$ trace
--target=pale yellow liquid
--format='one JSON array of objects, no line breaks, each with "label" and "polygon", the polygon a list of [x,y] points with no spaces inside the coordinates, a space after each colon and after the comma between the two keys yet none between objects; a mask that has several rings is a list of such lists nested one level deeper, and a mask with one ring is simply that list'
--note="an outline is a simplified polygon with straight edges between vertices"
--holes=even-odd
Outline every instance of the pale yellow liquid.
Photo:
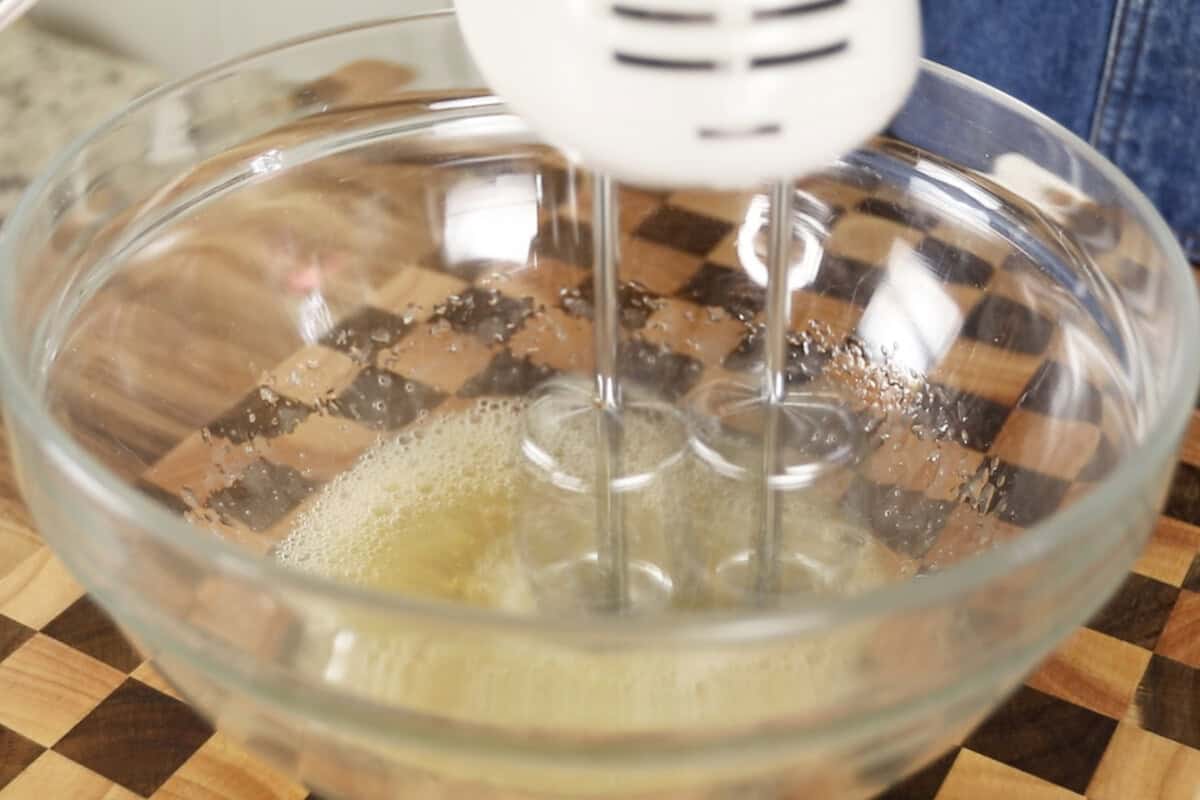
[{"label": "pale yellow liquid", "polygon": [[277,548],[277,558],[300,568],[367,587],[482,606],[532,610],[513,552],[513,513],[522,476],[517,464],[519,405],[513,401],[483,401],[474,408],[438,417],[421,429],[369,451],[353,469],[331,484],[296,524],[290,536]]},{"label": "pale yellow liquid", "polygon": [[[371,624],[359,632],[358,649],[343,655],[339,671],[356,688],[439,711],[484,716],[507,724],[638,727],[685,720],[747,720],[783,701],[803,706],[845,679],[862,648],[799,644],[777,645],[756,652],[740,646],[605,652],[553,645],[536,638],[505,646],[480,638],[449,643],[428,632],[394,631]],[[436,418],[412,435],[379,446],[326,489],[277,549],[278,559],[302,569],[368,587],[528,614],[540,613],[519,555],[512,523],[527,479],[519,461],[519,403],[493,400]],[[886,580],[885,561],[872,541],[827,509],[811,503],[786,515],[797,535],[843,547],[855,561],[838,591],[852,592]],[[695,511],[693,542],[718,542],[752,516],[751,497],[736,494],[727,482],[690,474],[678,485],[695,493],[686,505]],[[630,449],[654,450],[649,432],[628,439]],[[692,544],[697,559],[709,558],[698,544]]]},{"label": "pale yellow liquid", "polygon": [[[311,654],[326,677],[377,700],[460,720],[521,730],[575,733],[726,730],[826,708],[841,692],[853,693],[856,669],[870,655],[871,635],[854,630],[807,640],[761,644],[665,644],[654,637],[630,648],[596,647],[535,636],[492,636],[479,631],[447,635],[448,626],[389,623],[387,618],[348,613],[330,623],[330,627],[354,632],[339,647]],[[428,423],[417,435],[381,445],[325,490],[278,549],[278,559],[302,569],[379,589],[526,614],[541,614],[519,557],[513,525],[526,477],[518,460],[519,404],[487,400],[471,410],[447,414]],[[852,539],[855,562],[839,591],[854,591],[886,580],[886,561],[867,538],[828,511],[810,507],[789,512],[801,535],[832,540]],[[680,485],[690,488],[702,540],[708,527],[716,542],[750,512],[750,501],[715,481],[691,476]]]}]

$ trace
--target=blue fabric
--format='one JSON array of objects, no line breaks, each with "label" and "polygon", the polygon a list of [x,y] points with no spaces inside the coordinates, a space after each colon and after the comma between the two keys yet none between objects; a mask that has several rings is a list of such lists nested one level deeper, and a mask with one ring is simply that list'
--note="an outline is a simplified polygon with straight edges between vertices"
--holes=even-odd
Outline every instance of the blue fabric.
[{"label": "blue fabric", "polygon": [[927,56],[995,86],[1041,110],[1086,140],[1125,171],[1159,207],[1193,260],[1200,260],[1200,0],[923,0]]}]

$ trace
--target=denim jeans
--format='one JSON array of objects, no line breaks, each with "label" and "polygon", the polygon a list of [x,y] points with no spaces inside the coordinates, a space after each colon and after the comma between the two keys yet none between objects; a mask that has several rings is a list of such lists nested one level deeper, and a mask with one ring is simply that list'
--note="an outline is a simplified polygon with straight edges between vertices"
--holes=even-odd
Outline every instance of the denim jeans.
[{"label": "denim jeans", "polygon": [[927,56],[995,86],[1046,113],[1090,143],[1130,176],[1160,209],[1193,261],[1200,261],[1200,0],[923,0]]}]

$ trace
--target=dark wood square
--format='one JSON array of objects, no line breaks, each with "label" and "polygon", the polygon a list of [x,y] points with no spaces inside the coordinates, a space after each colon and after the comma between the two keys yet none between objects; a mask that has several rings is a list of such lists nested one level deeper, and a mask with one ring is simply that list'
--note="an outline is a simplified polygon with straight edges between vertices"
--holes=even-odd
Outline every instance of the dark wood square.
[{"label": "dark wood square", "polygon": [[980,289],[984,288],[990,280],[995,270],[991,263],[968,251],[954,246],[933,236],[927,236],[918,244],[916,251],[923,259],[928,270],[943,280],[952,283]]},{"label": "dark wood square", "polygon": [[679,290],[677,297],[705,306],[722,307],[737,319],[749,319],[762,310],[765,303],[765,288],[756,283],[743,271],[711,263],[705,263],[692,279]]},{"label": "dark wood square", "polygon": [[459,396],[470,398],[491,395],[524,396],[558,372],[553,368],[533,362],[529,357],[517,358],[507,348],[496,354],[483,372],[469,379],[458,392]]},{"label": "dark wood square", "polygon": [[917,209],[912,207],[876,197],[868,197],[858,204],[857,211],[866,214],[889,220],[903,226],[927,233],[933,229],[938,223],[938,218],[935,214]]},{"label": "dark wood square", "polygon": [[362,370],[355,379],[336,399],[330,408],[335,414],[359,422],[376,430],[395,430],[410,424],[424,411],[434,408],[445,399],[445,395],[435,389],[424,384],[386,370],[370,367]]},{"label": "dark wood square", "polygon": [[179,496],[145,480],[139,480],[136,484],[136,488],[152,500],[173,512],[181,515],[187,513],[190,509],[187,503]]},{"label": "dark wood square", "polygon": [[267,530],[294,509],[316,488],[317,484],[306,479],[294,468],[260,459],[250,464],[233,484],[213,493],[206,502],[206,507],[216,512],[224,519],[238,522],[255,531]]},{"label": "dark wood square", "polygon": [[[788,386],[800,386],[808,383],[820,376],[832,356],[828,350],[805,341],[798,334],[792,333],[789,337],[787,352],[787,364],[785,368],[785,378]],[[741,339],[736,348],[725,357],[722,365],[728,370],[738,372],[757,372],[764,368],[765,354],[765,328],[757,324]]]},{"label": "dark wood square", "polygon": [[320,339],[321,344],[349,355],[362,362],[368,361],[381,351],[393,346],[411,330],[412,324],[406,323],[401,316],[367,305],[341,322]]},{"label": "dark wood square", "polygon": [[635,230],[635,236],[691,255],[703,257],[709,254],[735,227],[732,223],[693,212],[676,206],[664,205],[644,219]]},{"label": "dark wood square", "polygon": [[955,439],[965,446],[980,452],[987,452],[995,442],[1011,413],[1011,408],[973,393],[930,381],[926,388],[927,401],[921,413],[931,429],[947,429]]},{"label": "dark wood square", "polygon": [[1099,481],[1109,474],[1119,461],[1119,454],[1107,436],[1102,435],[1089,461],[1080,471],[1076,477],[1079,481],[1092,482]]},{"label": "dark wood square", "polygon": [[964,323],[961,333],[965,337],[1017,352],[1038,356],[1045,351],[1054,332],[1054,323],[1027,307],[1000,295],[988,294],[976,305]]},{"label": "dark wood square", "polygon": [[1059,508],[1070,486],[1068,482],[1036,471],[1006,463],[1001,461],[992,471],[991,484],[1000,487],[992,507],[996,516],[1006,522],[1023,527],[1028,527],[1047,518]]},{"label": "dark wood square", "polygon": [[1200,524],[1200,468],[1183,462],[1177,465],[1163,513],[1176,519],[1192,524]]},{"label": "dark wood square", "polygon": [[540,258],[551,258],[589,270],[593,262],[593,251],[594,245],[592,228],[588,222],[556,215],[541,223],[531,249]]},{"label": "dark wood square", "polygon": [[1200,555],[1197,555],[1193,560],[1183,581],[1182,588],[1191,591],[1200,593]]},{"label": "dark wood square", "polygon": [[960,752],[959,748],[955,748],[898,784],[877,796],[874,800],[932,800],[940,789]]},{"label": "dark wood square", "polygon": [[21,623],[0,614],[0,661],[4,660],[34,635],[35,631]]},{"label": "dark wood square", "polygon": [[213,731],[209,725],[185,704],[130,677],[60,740],[53,750],[138,794],[148,797],[209,739]]},{"label": "dark wood square", "polygon": [[1120,241],[1123,225],[1118,213],[1114,210],[1105,208],[1090,202],[1079,205],[1070,212],[1064,226],[1083,242],[1090,255],[1094,255],[1109,252],[1116,248]]},{"label": "dark wood square", "polygon": [[207,426],[208,432],[212,435],[224,438],[235,444],[243,444],[259,437],[268,438],[289,434],[312,413],[312,409],[304,404],[279,394],[267,387],[259,387],[252,391],[230,410]]},{"label": "dark wood square", "polygon": [[688,393],[698,382],[703,370],[703,364],[697,359],[674,352],[667,348],[637,339],[622,343],[618,358],[618,371],[624,378],[669,400],[674,400]]},{"label": "dark wood square", "polygon": [[90,597],[85,595],[78,599],[42,629],[43,633],[123,672],[131,672],[142,662],[142,658],[104,611],[99,608]]},{"label": "dark wood square", "polygon": [[532,298],[514,299],[495,290],[487,290],[473,287],[449,298],[435,308],[432,321],[446,321],[457,331],[473,334],[487,342],[505,342],[515,334],[534,312]]},{"label": "dark wood square", "polygon": [[1099,390],[1083,377],[1072,372],[1067,366],[1055,361],[1044,361],[1027,384],[1018,403],[1019,407],[1051,416],[1100,423],[1103,413],[1103,399]]},{"label": "dark wood square", "polygon": [[0,724],[0,790],[14,779],[44,752],[45,748]]},{"label": "dark wood square", "polygon": [[1153,651],[1179,596],[1180,589],[1134,572],[1130,574],[1113,599],[1088,623],[1087,627]]},{"label": "dark wood square", "polygon": [[823,257],[821,265],[816,275],[805,291],[810,293],[833,298],[865,308],[884,277],[883,271],[856,259],[832,255],[827,253]]},{"label": "dark wood square", "polygon": [[1022,687],[967,739],[965,746],[978,753],[1081,794],[1085,792],[1117,726],[1117,721],[1028,687]]},{"label": "dark wood square", "polygon": [[894,486],[877,484],[860,477],[855,479],[843,499],[843,505],[849,512],[862,518],[877,539],[897,553],[916,559],[923,558],[946,525],[950,513],[955,507],[955,503],[928,499],[924,494]]},{"label": "dark wood square", "polygon": [[1193,748],[1200,748],[1200,670],[1155,653],[1151,659],[1135,694],[1136,711],[1142,728]]},{"label": "dark wood square", "polygon": [[[661,297],[636,281],[621,281],[618,285],[618,303],[620,324],[624,329],[632,331],[642,329],[646,324],[650,316],[662,306]],[[575,317],[592,320],[594,312],[594,282],[590,278],[580,283],[578,287],[562,292],[560,306],[565,312]]]}]

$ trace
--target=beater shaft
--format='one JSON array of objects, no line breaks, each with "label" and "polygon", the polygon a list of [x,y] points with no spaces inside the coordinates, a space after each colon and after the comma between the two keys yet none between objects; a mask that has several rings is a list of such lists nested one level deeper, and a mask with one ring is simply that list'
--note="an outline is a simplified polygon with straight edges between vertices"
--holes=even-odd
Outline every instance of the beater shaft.
[{"label": "beater shaft", "polygon": [[765,359],[763,379],[764,409],[763,458],[760,492],[760,519],[755,550],[755,590],[762,600],[777,595],[779,542],[782,526],[782,496],[773,485],[772,478],[784,470],[781,442],[783,406],[786,400],[787,335],[791,322],[791,289],[789,283],[793,227],[792,223],[794,191],[790,181],[779,181],[771,185],[768,217],[767,294],[765,313]]},{"label": "beater shaft", "polygon": [[598,560],[607,582],[607,606],[618,613],[629,608],[628,559],[620,496],[614,489],[614,482],[621,474],[622,428],[621,423],[621,394],[617,371],[618,350],[620,337],[618,291],[618,213],[616,193],[611,177],[597,174],[593,187],[593,290],[597,438],[595,479],[596,527]]}]

